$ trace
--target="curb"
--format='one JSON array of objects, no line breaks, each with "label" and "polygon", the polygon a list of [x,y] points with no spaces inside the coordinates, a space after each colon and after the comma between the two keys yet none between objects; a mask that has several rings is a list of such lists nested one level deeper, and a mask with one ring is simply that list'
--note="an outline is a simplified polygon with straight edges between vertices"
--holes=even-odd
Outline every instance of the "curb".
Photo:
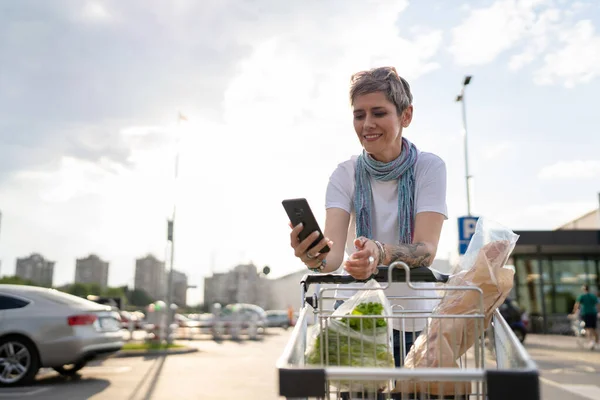
[{"label": "curb", "polygon": [[128,350],[120,351],[113,356],[115,358],[120,358],[156,356],[173,355],[177,355],[193,353],[200,351],[196,348],[192,347],[186,347],[184,348],[180,348],[161,350]]}]

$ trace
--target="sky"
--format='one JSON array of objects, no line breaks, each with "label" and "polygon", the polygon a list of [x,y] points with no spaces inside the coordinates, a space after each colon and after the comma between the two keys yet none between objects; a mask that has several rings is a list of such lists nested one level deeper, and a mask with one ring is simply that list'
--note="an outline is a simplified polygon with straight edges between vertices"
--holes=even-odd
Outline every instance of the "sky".
[{"label": "sky", "polygon": [[[130,0],[7,0],[0,2],[0,254],[2,275],[14,275],[16,258],[36,252],[55,262],[54,285],[73,282],[76,259],[93,253],[110,262],[109,285],[133,285],[135,259],[150,253],[166,259],[166,222],[176,204],[174,268],[186,273],[195,289],[189,292],[190,303],[201,301],[203,277],[248,262],[270,267],[274,278],[302,269],[289,244],[289,228],[281,200],[305,196],[323,227],[325,188],[335,166],[362,151],[353,127],[347,89],[352,72],[391,64],[409,81],[414,98],[414,119],[404,135],[422,150],[438,154],[447,165],[449,219],[444,223],[437,258],[454,259],[457,249],[457,218],[466,214],[465,173],[461,104],[454,102],[466,74],[474,76],[465,93],[469,166],[473,178],[472,211],[516,230],[552,229],[597,207],[600,188],[600,144],[595,107],[600,86],[600,3],[593,1],[530,0],[442,1],[331,0],[327,1],[227,0]],[[174,179],[175,154],[179,152],[178,179]],[[188,121],[178,121],[181,112]]]}]

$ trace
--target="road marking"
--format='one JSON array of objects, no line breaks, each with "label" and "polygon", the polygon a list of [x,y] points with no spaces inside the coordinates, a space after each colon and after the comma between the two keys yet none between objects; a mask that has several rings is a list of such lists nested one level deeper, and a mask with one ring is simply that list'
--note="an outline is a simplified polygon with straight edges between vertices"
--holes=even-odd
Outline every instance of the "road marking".
[{"label": "road marking", "polygon": [[12,398],[19,397],[25,397],[35,395],[50,390],[50,388],[46,387],[28,391],[12,391],[8,392],[4,391],[0,391],[0,397],[8,397]]},{"label": "road marking", "polygon": [[574,366],[576,367],[568,368],[558,368],[550,370],[547,372],[554,374],[584,374],[589,373],[593,374],[597,372],[595,368],[588,366]]},{"label": "road marking", "polygon": [[565,384],[560,384],[554,381],[541,377],[540,376],[540,381],[550,386],[552,386],[591,400],[595,400],[600,399],[600,387],[593,385],[587,385]]},{"label": "road marking", "polygon": [[[576,361],[588,363],[597,363],[595,355],[591,352],[573,352],[571,353],[567,353],[561,354],[561,358],[562,357],[570,361]],[[534,351],[529,351],[530,356],[534,359],[541,359],[545,358],[552,359],[556,360],[556,354],[549,351],[539,350]]]},{"label": "road marking", "polygon": [[591,400],[596,400],[600,398],[600,387],[593,385],[564,385],[565,390]]},{"label": "road marking", "polygon": [[554,354],[550,354],[538,353],[533,351],[529,351],[530,356],[540,359],[549,359],[556,360],[556,355]]}]

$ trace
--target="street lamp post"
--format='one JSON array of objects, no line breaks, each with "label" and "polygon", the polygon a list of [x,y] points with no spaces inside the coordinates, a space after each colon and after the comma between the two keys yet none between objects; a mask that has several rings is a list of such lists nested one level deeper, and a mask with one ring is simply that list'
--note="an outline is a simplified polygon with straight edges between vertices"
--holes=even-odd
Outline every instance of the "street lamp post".
[{"label": "street lamp post", "polygon": [[467,131],[466,111],[465,96],[465,90],[467,85],[471,82],[472,76],[465,76],[461,90],[460,94],[456,98],[456,102],[462,102],[462,112],[463,132],[464,146],[465,168],[466,189],[467,207],[467,215],[471,217],[471,195],[470,184],[471,176],[469,173],[468,150]]},{"label": "street lamp post", "polygon": [[[174,251],[174,228],[176,212],[177,194],[177,184],[179,165],[179,128],[177,130],[176,136],[177,135],[174,173],[174,190],[173,209],[171,218],[168,222],[168,241],[170,244],[169,268],[167,282],[167,310],[168,314],[167,323],[167,342],[171,344],[172,338],[171,326],[174,318],[174,313],[171,309],[173,302],[173,283]],[[177,126],[179,126],[182,120],[188,120],[180,113],[178,117]]]}]

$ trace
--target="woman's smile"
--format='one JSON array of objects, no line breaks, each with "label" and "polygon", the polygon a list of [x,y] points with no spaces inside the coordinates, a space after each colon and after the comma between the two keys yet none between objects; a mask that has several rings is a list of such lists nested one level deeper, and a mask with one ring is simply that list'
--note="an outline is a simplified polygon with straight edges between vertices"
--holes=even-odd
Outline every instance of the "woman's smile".
[{"label": "woman's smile", "polygon": [[366,141],[371,142],[378,140],[384,134],[366,134],[362,136]]}]

